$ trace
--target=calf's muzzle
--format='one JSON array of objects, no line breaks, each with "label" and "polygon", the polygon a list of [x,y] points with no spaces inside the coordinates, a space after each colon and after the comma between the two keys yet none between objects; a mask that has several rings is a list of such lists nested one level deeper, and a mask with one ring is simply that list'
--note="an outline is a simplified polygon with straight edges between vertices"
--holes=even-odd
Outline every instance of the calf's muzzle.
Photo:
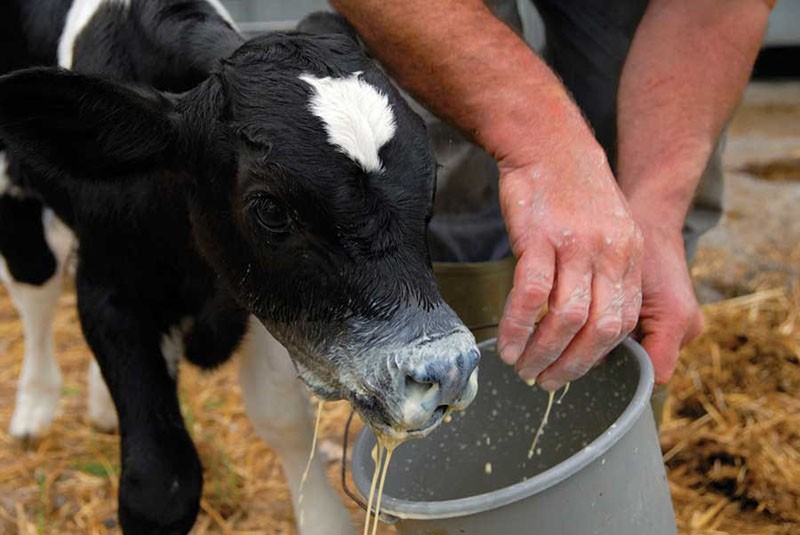
[{"label": "calf's muzzle", "polygon": [[378,403],[382,406],[383,421],[374,417],[371,422],[381,433],[398,438],[425,436],[439,424],[450,410],[463,410],[471,403],[477,392],[477,368],[480,356],[473,336],[447,305],[443,304],[432,310],[413,309],[405,311],[391,323],[399,330],[393,344],[376,356],[378,362],[372,384],[384,385],[381,390],[375,392]]}]

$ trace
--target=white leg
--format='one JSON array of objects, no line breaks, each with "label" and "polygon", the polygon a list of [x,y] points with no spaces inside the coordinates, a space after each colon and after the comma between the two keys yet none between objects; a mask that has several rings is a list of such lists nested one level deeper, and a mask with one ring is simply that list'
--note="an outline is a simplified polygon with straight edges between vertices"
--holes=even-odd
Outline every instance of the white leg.
[{"label": "white leg", "polygon": [[88,368],[88,413],[89,419],[93,426],[103,431],[109,432],[115,430],[118,426],[117,414],[109,391],[102,376],[99,366],[93,357]]},{"label": "white leg", "polygon": [[[286,351],[257,320],[251,318],[248,337],[241,352],[240,373],[240,382],[248,416],[258,434],[280,455],[285,474],[289,484],[298,522],[301,517],[301,512],[298,505],[301,479],[310,453],[313,431],[313,422],[310,416],[308,398]],[[298,531],[302,535],[351,535],[355,530],[341,501],[330,486],[318,457],[312,464],[303,490],[302,517],[303,521]]]},{"label": "white leg", "polygon": [[25,340],[25,354],[16,397],[15,410],[8,430],[12,436],[23,438],[42,436],[49,428],[57,410],[62,384],[62,377],[54,355],[53,322],[56,304],[60,294],[63,264],[72,247],[73,240],[72,233],[49,210],[45,210],[44,221],[47,241],[56,258],[57,266],[55,274],[41,286],[20,283],[12,279],[4,261],[0,260],[0,277],[5,284],[22,320]]},{"label": "white leg", "polygon": [[16,282],[9,276],[4,262],[1,268],[3,280],[22,319],[25,341],[25,349],[22,372],[19,380],[16,398],[15,410],[11,420],[9,431],[12,436],[23,438],[42,436],[49,428],[55,415],[61,393],[62,377],[53,352],[54,343],[52,327],[55,306],[59,296],[61,283],[60,272],[56,274],[42,286],[34,286]]}]

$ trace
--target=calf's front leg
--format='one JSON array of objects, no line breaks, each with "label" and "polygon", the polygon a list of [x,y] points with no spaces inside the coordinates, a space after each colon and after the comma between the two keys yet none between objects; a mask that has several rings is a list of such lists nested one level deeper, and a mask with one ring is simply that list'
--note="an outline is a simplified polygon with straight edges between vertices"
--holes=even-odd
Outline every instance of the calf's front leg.
[{"label": "calf's front leg", "polygon": [[202,488],[202,468],[195,448],[185,428],[179,407],[175,379],[170,375],[160,348],[161,331],[141,305],[107,287],[89,282],[81,274],[82,268],[78,275],[78,307],[85,336],[96,358],[115,405],[119,420],[121,443],[121,472],[119,488],[119,521],[125,534],[175,535],[188,533],[197,516]]},{"label": "calf's front leg", "polygon": [[247,336],[241,352],[239,379],[248,416],[256,431],[279,455],[290,488],[300,535],[350,535],[355,532],[345,508],[329,484],[323,467],[317,456],[312,463],[303,489],[303,500],[300,504],[300,483],[309,457],[313,431],[313,426],[309,410],[309,401],[300,383],[287,351],[255,318],[251,318]]},{"label": "calf's front leg", "polygon": [[[0,279],[5,285],[22,321],[25,340],[25,353],[16,398],[15,409],[9,427],[10,434],[18,438],[30,438],[42,436],[50,427],[56,412],[61,394],[62,378],[54,352],[53,325],[55,310],[61,290],[62,269],[73,243],[73,235],[58,219],[37,200],[0,193]],[[3,153],[0,153],[0,183],[7,180]]]}]

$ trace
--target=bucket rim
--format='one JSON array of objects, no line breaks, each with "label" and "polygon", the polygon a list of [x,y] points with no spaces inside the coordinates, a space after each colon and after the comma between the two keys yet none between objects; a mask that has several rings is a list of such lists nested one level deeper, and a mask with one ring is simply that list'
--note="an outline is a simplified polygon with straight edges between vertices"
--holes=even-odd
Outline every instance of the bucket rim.
[{"label": "bucket rim", "polygon": [[496,260],[476,262],[450,262],[434,261],[433,264],[434,273],[438,276],[453,277],[469,277],[493,275],[512,272],[517,260],[514,256],[510,256]]},{"label": "bucket rim", "polygon": [[[396,498],[384,493],[381,509],[383,513],[402,519],[431,520],[467,516],[503,507],[545,491],[576,474],[602,456],[633,428],[649,405],[654,382],[654,371],[649,357],[643,347],[631,338],[627,337],[619,344],[633,355],[639,367],[639,380],[633,396],[625,409],[607,430],[586,446],[567,459],[524,481],[490,492],[462,498],[438,501],[414,501]],[[369,487],[371,478],[366,478],[366,471],[355,459],[364,458],[365,440],[370,431],[366,426],[360,433],[354,446],[351,468],[354,481],[362,496]],[[494,337],[477,345],[481,351],[496,343]]]}]

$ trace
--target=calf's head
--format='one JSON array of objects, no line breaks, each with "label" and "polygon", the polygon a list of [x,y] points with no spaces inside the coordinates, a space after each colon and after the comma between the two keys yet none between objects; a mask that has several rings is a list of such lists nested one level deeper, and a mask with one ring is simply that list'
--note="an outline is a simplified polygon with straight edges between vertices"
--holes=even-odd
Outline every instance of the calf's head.
[{"label": "calf's head", "polygon": [[0,78],[0,134],[26,158],[48,172],[68,175],[65,181],[159,180],[184,190],[197,248],[244,308],[254,314],[288,348],[303,380],[324,399],[348,399],[367,421],[384,434],[399,438],[424,435],[440,423],[448,408],[464,408],[476,396],[478,352],[472,336],[438,294],[424,237],[434,194],[435,167],[422,120],[411,111],[380,70],[367,59],[355,43],[346,37],[279,34],[249,41],[227,58],[203,84],[183,95],[167,95],[63,71],[38,69]]}]

